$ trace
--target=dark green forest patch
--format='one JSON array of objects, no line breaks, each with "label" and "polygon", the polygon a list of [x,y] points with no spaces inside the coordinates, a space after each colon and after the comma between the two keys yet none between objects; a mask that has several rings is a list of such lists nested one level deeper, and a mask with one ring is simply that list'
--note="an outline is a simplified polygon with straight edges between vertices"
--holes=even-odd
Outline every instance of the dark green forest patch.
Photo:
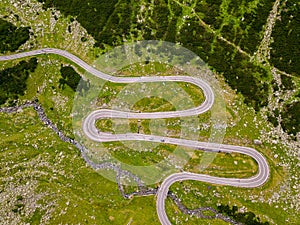
[{"label": "dark green forest patch", "polygon": [[258,111],[261,106],[266,106],[269,93],[269,85],[268,85],[270,77],[267,71],[262,67],[251,62],[248,56],[245,55],[236,51],[234,47],[221,40],[216,40],[213,44],[214,35],[199,25],[199,22],[191,20],[182,27],[178,40],[184,44],[188,48],[198,55],[219,73],[223,74],[227,83],[235,90],[243,95],[245,103],[252,106]]},{"label": "dark green forest patch", "polygon": [[[299,115],[300,109],[300,101],[296,99],[296,101],[286,104],[283,105],[280,110],[276,108],[268,113],[268,121],[270,122],[276,127],[280,124],[282,128],[287,134],[292,135],[296,135],[299,131],[300,133],[300,119]],[[295,96],[299,98],[300,95],[299,94]],[[281,121],[280,122],[279,117],[281,117]]]},{"label": "dark green forest patch", "polygon": [[300,65],[299,61],[300,53],[300,6],[299,1],[295,0],[290,0],[285,3],[286,5],[282,11],[280,15],[281,19],[276,21],[275,27],[272,32],[272,36],[274,40],[271,45],[271,63],[276,67],[281,70],[293,75],[300,77]]},{"label": "dark green forest patch", "polygon": [[155,0],[155,4],[153,6],[153,10],[151,16],[150,14],[150,19],[147,19],[143,25],[144,34],[144,38],[147,40],[155,39],[156,40],[164,40],[165,33],[167,30],[169,25],[169,21],[170,11],[169,11],[167,3],[163,0]]},{"label": "dark green forest patch", "polygon": [[294,83],[293,82],[292,77],[282,74],[280,75],[281,79],[281,88],[284,90],[292,90],[296,87]]},{"label": "dark green forest patch", "polygon": [[30,27],[21,27],[19,28],[15,26],[11,23],[1,18],[0,19],[0,52],[3,53],[8,51],[12,52],[16,50],[30,38],[30,31],[29,33]]},{"label": "dark green forest patch", "polygon": [[300,111],[300,101],[298,101],[293,103],[285,105],[283,111],[281,115],[282,119],[282,123],[281,123],[283,130],[289,134],[297,135],[297,132],[300,132],[300,119],[299,115]]},{"label": "dark green forest patch", "polygon": [[133,6],[130,2],[121,1],[116,5],[115,9],[108,20],[103,30],[103,31],[100,32],[99,37],[99,42],[113,46],[117,45],[120,42],[122,42],[123,36],[126,37],[129,35],[132,21],[131,15],[134,10],[135,10]]},{"label": "dark green forest patch", "polygon": [[29,72],[34,72],[36,68],[38,63],[36,58],[31,58],[30,60],[26,61],[22,61],[18,63],[18,64],[14,66],[0,71],[0,105],[5,103],[8,99],[13,100],[18,99],[19,95],[24,95],[24,93],[27,87],[27,83],[26,82],[29,75]]},{"label": "dark green forest patch", "polygon": [[[62,65],[60,70],[62,78],[59,79],[59,87],[63,89],[65,88],[65,85],[68,85],[75,93],[78,87],[78,91],[82,94],[84,89],[84,91],[87,91],[89,87],[90,86],[89,81],[84,81],[83,79],[81,82],[81,76],[70,66],[64,66]],[[78,86],[80,84],[79,88]]]},{"label": "dark green forest patch", "polygon": [[213,28],[218,29],[219,29],[222,23],[222,19],[220,16],[220,7],[222,3],[223,0],[208,0],[204,1],[198,1],[196,6],[195,8],[195,12],[199,14],[202,20],[206,23],[212,26]]}]

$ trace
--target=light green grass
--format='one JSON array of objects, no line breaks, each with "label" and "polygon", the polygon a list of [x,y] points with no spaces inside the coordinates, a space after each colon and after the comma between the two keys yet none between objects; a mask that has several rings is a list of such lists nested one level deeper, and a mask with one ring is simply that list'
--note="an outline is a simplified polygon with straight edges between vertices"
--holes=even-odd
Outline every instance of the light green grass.
[{"label": "light green grass", "polygon": [[201,171],[201,167],[200,163],[203,156],[203,151],[195,151],[194,155],[187,165],[185,169],[191,172],[197,173],[201,172],[212,176],[224,177],[237,178],[235,177],[242,178],[250,177],[254,175],[258,172],[257,163],[251,158],[245,155],[232,153],[233,154],[218,153],[215,157],[213,162],[203,171]]},{"label": "light green grass", "polygon": [[[35,182],[36,184],[32,193],[28,189],[26,193],[21,193],[23,200],[18,200],[28,208],[27,202],[31,195],[41,196],[36,202],[40,204],[34,211],[27,216],[21,216],[21,221],[25,221],[39,224],[41,219],[48,211],[50,218],[49,224],[66,223],[74,223],[83,222],[101,224],[121,224],[132,217],[133,223],[137,225],[147,211],[147,218],[144,218],[145,224],[158,223],[156,215],[154,197],[139,198],[135,198],[131,200],[124,200],[121,196],[116,184],[105,179],[92,169],[86,165],[79,154],[77,149],[72,146],[61,141],[54,132],[42,124],[33,109],[24,109],[23,112],[12,114],[0,114],[0,132],[6,134],[1,136],[1,157],[0,161],[1,169],[1,173],[6,175],[1,177],[0,187],[3,195],[10,194],[11,190],[7,187],[7,183],[3,181],[11,176],[10,185],[17,187],[24,185],[28,182]],[[1,209],[10,213],[12,209],[6,202],[1,202]],[[12,122],[15,126],[10,126]]]}]

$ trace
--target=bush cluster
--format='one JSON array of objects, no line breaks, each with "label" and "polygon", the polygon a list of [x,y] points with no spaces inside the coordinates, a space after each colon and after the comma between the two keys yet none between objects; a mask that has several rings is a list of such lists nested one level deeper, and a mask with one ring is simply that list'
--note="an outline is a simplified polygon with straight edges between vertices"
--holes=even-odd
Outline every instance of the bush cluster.
[{"label": "bush cluster", "polygon": [[18,28],[11,23],[1,18],[0,19],[0,52],[3,53],[8,51],[12,52],[16,50],[30,38],[29,33],[30,27],[22,27]]},{"label": "bush cluster", "polygon": [[28,61],[22,61],[20,62],[16,65],[12,67],[4,69],[5,70],[0,71],[0,105],[3,104],[9,99],[13,100],[18,99],[19,95],[24,95],[24,93],[27,87],[27,83],[26,82],[29,75],[29,72],[34,72],[36,68],[38,63],[36,58],[32,58]]},{"label": "bush cluster", "polygon": [[260,222],[260,218],[256,216],[253,212],[243,212],[245,213],[238,212],[238,208],[237,206],[233,206],[231,207],[227,205],[221,204],[221,205],[217,207],[218,211],[219,212],[225,214],[230,217],[234,219],[237,222],[239,222],[246,225],[269,225],[269,222]]}]

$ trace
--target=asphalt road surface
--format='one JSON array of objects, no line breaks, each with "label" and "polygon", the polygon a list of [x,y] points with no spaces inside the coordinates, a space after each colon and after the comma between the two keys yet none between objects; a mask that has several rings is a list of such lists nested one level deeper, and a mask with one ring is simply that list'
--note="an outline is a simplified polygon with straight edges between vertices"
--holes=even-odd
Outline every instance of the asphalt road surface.
[{"label": "asphalt road surface", "polygon": [[82,128],[86,136],[92,140],[98,142],[106,142],[117,141],[134,140],[156,142],[160,142],[178,145],[214,152],[238,153],[247,155],[253,158],[258,163],[258,173],[253,177],[241,179],[217,177],[201,174],[185,172],[172,174],[163,181],[157,193],[157,200],[156,204],[158,216],[160,221],[163,225],[167,225],[171,224],[167,216],[165,209],[165,201],[170,186],[177,181],[192,180],[206,182],[214,184],[225,185],[248,188],[254,188],[262,185],[267,181],[270,172],[268,164],[264,156],[254,149],[247,147],[209,143],[191,140],[133,133],[117,134],[113,134],[101,132],[96,128],[95,124],[96,120],[103,118],[153,119],[162,118],[166,118],[183,117],[197,115],[208,111],[212,106],[214,102],[214,94],[210,86],[199,78],[187,76],[169,76],[147,77],[119,77],[111,76],[95,69],[74,55],[66,51],[58,49],[45,48],[37,50],[10,55],[0,56],[0,61],[8,60],[12,60],[25,57],[43,54],[54,54],[62,56],[72,61],[90,73],[102,79],[117,83],[132,83],[139,82],[143,83],[152,82],[184,82],[193,84],[202,89],[205,97],[204,101],[200,106],[186,110],[165,112],[141,113],[137,113],[120,111],[105,109],[96,110],[91,113],[84,119]]}]

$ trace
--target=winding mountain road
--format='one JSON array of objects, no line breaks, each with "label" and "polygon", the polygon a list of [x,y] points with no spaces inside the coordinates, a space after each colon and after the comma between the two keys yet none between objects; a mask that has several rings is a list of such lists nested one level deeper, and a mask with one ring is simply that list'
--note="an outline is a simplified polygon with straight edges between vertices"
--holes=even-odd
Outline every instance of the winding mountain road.
[{"label": "winding mountain road", "polygon": [[168,143],[183,146],[214,152],[238,153],[247,155],[253,158],[258,163],[258,173],[253,177],[242,179],[217,177],[201,174],[185,172],[172,174],[163,181],[157,193],[157,200],[156,204],[158,216],[160,221],[163,225],[167,225],[171,224],[167,216],[165,209],[165,200],[167,196],[169,188],[172,184],[178,181],[189,180],[193,180],[217,184],[248,188],[254,188],[262,185],[267,181],[270,172],[268,164],[264,156],[253,148],[213,143],[208,143],[191,140],[133,133],[117,134],[113,134],[101,132],[96,128],[95,124],[96,120],[104,118],[150,119],[183,117],[197,115],[208,111],[212,106],[214,102],[214,94],[210,86],[199,78],[187,76],[169,76],[147,77],[117,77],[108,75],[97,70],[69,52],[58,49],[46,48],[44,49],[36,50],[10,55],[0,56],[0,61],[8,60],[12,60],[20,58],[45,54],[54,54],[62,56],[70,60],[90,73],[102,79],[117,83],[132,83],[139,82],[143,83],[152,82],[184,82],[193,84],[202,89],[205,97],[204,101],[200,106],[193,108],[179,111],[144,113],[136,113],[105,109],[96,110],[91,113],[84,119],[82,128],[86,136],[92,140],[98,142],[105,142],[118,141],[133,140]]}]

